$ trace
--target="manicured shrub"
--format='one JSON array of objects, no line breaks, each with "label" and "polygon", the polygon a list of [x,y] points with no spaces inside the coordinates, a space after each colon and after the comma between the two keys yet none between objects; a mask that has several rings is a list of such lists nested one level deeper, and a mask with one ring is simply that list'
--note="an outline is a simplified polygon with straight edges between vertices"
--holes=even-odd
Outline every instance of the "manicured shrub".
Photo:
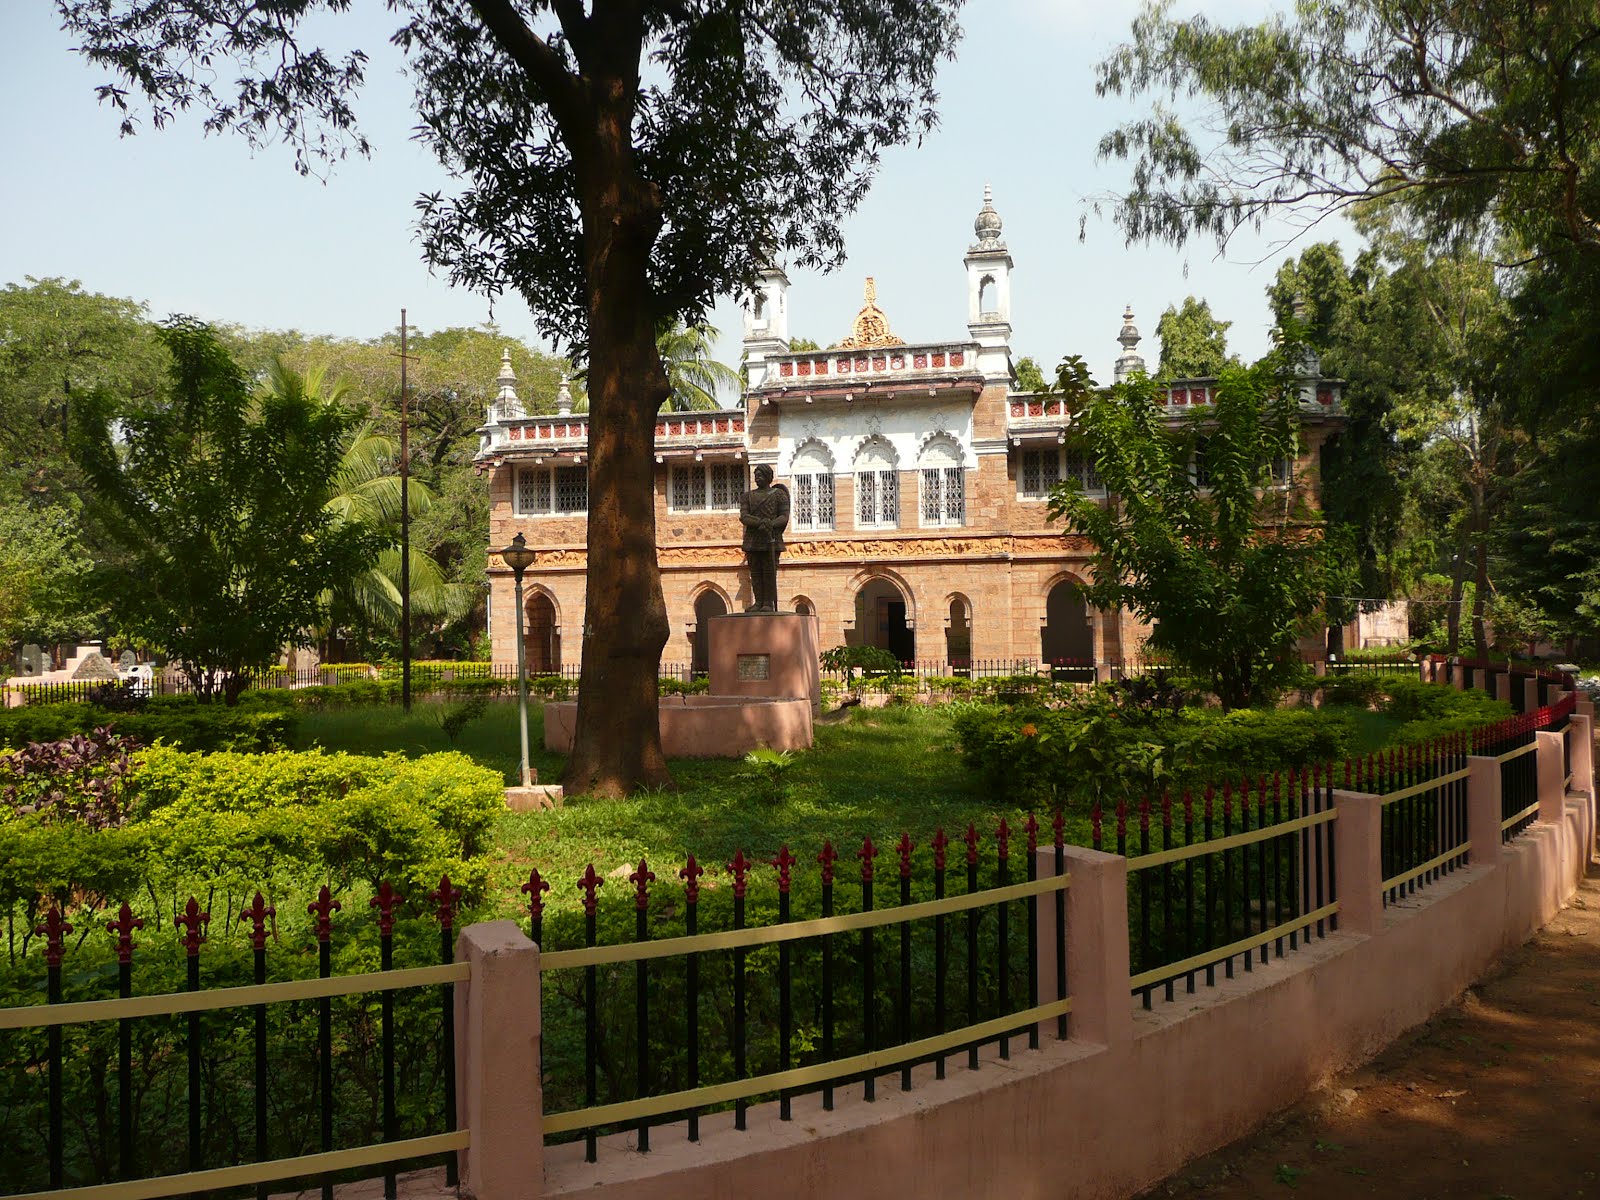
[{"label": "manicured shrub", "polygon": [[280,705],[257,703],[230,708],[219,704],[200,705],[193,697],[157,697],[133,711],[108,711],[92,704],[79,702],[25,707],[0,711],[0,745],[16,747],[30,743],[58,741],[106,726],[145,745],[163,744],[196,751],[264,751],[291,744],[298,722],[293,713]]}]

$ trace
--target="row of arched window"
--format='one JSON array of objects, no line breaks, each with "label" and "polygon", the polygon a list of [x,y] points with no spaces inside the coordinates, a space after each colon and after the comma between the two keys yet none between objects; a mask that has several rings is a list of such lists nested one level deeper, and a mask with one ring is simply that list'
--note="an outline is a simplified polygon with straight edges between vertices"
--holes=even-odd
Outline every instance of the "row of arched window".
[{"label": "row of arched window", "polygon": [[[854,526],[859,529],[895,528],[902,524],[901,465],[897,452],[886,438],[874,437],[861,444],[851,464],[855,496]],[[965,477],[961,448],[953,438],[938,436],[928,439],[919,451],[916,467],[919,494],[916,501],[921,526],[959,526],[965,523]],[[790,471],[791,527],[798,531],[832,530],[838,527],[834,481],[838,472],[832,453],[821,443],[813,440],[802,444],[795,455]]]}]

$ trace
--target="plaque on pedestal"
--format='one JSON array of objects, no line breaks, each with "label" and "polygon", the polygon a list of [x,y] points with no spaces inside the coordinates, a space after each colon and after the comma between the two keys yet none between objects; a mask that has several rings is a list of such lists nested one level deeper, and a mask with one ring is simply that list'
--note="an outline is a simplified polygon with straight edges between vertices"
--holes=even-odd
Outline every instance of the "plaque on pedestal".
[{"label": "plaque on pedestal", "polygon": [[810,699],[814,709],[820,705],[819,626],[813,614],[753,612],[709,618],[708,625],[709,693],[714,696],[728,695]]}]

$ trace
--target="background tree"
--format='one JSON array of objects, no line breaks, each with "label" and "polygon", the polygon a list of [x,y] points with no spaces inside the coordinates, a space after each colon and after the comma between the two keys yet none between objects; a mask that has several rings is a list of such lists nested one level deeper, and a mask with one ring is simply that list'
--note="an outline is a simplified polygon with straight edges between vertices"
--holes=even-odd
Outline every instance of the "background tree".
[{"label": "background tree", "polygon": [[[546,338],[588,360],[590,404],[587,594],[577,727],[564,783],[575,792],[618,793],[670,780],[658,737],[657,672],[669,631],[655,550],[653,468],[655,414],[670,393],[654,338],[665,322],[700,322],[717,296],[750,289],[761,264],[781,252],[798,267],[830,267],[842,257],[839,220],[865,196],[883,147],[906,141],[933,123],[935,65],[954,50],[960,0],[820,0],[802,5],[756,0],[734,6],[567,0],[395,0],[403,23],[396,37],[415,85],[420,135],[462,186],[458,195],[428,194],[419,201],[424,252],[453,281],[491,296],[512,288],[528,302]],[[295,0],[262,8],[225,0],[196,0],[179,14],[164,0],[56,0],[67,28],[116,81],[102,89],[132,128],[141,99],[158,125],[182,108],[199,108],[211,128],[235,130],[254,142],[282,136],[307,160],[364,148],[350,106],[365,58],[302,44],[308,18],[346,9],[344,0]]]},{"label": "background tree", "polygon": [[1042,370],[1036,360],[1030,356],[1023,356],[1014,365],[1014,386],[1018,392],[1037,393],[1049,391],[1049,387]]},{"label": "background tree", "polygon": [[96,579],[118,633],[175,659],[202,700],[236,701],[251,672],[273,664],[286,644],[301,644],[324,615],[323,595],[339,581],[359,575],[379,549],[376,538],[360,524],[336,521],[326,507],[353,413],[302,394],[251,396],[248,381],[207,326],[176,318],[157,334],[173,360],[167,394],[135,405],[101,390],[83,399],[72,432],[72,449],[119,549],[115,560],[97,566]]},{"label": "background tree", "polygon": [[1276,14],[1257,24],[1219,26],[1203,16],[1175,19],[1168,0],[1155,0],[1134,21],[1131,40],[1099,65],[1100,95],[1166,94],[1194,103],[1194,116],[1183,118],[1162,103],[1101,139],[1101,156],[1134,160],[1133,187],[1109,206],[1129,238],[1180,241],[1197,232],[1225,239],[1275,208],[1292,207],[1311,219],[1368,198],[1404,201],[1436,233],[1491,222],[1545,251],[1566,244],[1600,256],[1600,163],[1593,132],[1600,117],[1600,91],[1592,85],[1593,57],[1600,26],[1594,5],[1578,0],[1533,5],[1443,4],[1433,0],[1299,0],[1290,19]]},{"label": "background tree", "polygon": [[167,361],[142,303],[83,291],[79,283],[58,278],[28,279],[25,285],[9,284],[0,290],[0,494],[11,492],[52,500],[74,495],[82,484],[67,452],[67,435],[75,399],[99,387],[132,398],[150,397],[163,385]]},{"label": "background tree", "polygon": [[705,323],[690,326],[677,321],[664,328],[657,339],[658,352],[666,370],[670,393],[662,408],[670,411],[713,410],[723,407],[722,395],[737,396],[741,385],[740,372],[710,357],[714,342],[719,335],[717,328]]},{"label": "background tree", "polygon": [[97,627],[99,615],[87,587],[93,560],[83,544],[77,515],[68,504],[37,504],[25,499],[0,499],[0,662],[7,661],[22,644],[32,642],[44,646],[81,636]]},{"label": "background tree", "polygon": [[1161,347],[1156,377],[1162,380],[1217,376],[1224,366],[1237,360],[1228,354],[1226,332],[1233,322],[1217,320],[1213,315],[1207,302],[1188,295],[1180,308],[1169,305],[1159,320],[1156,331]]},{"label": "background tree", "polygon": [[1344,591],[1348,556],[1344,537],[1332,537],[1294,488],[1271,487],[1273,460],[1294,454],[1298,424],[1286,356],[1276,352],[1252,367],[1225,366],[1219,374],[1213,405],[1195,411],[1175,430],[1168,422],[1159,384],[1143,378],[1098,390],[1077,358],[1063,362],[1057,386],[1076,406],[1077,422],[1110,500],[1086,497],[1075,480],[1056,486],[1049,512],[1088,539],[1095,552],[1094,580],[1083,591],[1088,602],[1103,609],[1127,608],[1154,627],[1150,643],[1207,681],[1226,707],[1246,706],[1273,695],[1299,666],[1295,640],[1315,623],[1327,596]]}]

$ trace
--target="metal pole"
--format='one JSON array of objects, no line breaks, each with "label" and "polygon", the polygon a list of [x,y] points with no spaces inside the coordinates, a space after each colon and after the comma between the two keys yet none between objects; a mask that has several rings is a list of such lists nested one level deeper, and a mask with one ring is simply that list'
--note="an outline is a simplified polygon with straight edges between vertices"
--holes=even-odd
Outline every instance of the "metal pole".
[{"label": "metal pole", "polygon": [[527,688],[525,654],[523,596],[523,571],[517,569],[514,573],[515,587],[517,665],[519,696],[520,770],[519,780],[522,787],[531,787],[529,755]]},{"label": "metal pole", "polygon": [[409,714],[411,707],[410,581],[409,550],[410,546],[408,489],[409,471],[409,451],[407,393],[408,334],[406,309],[402,308],[401,313],[400,458],[399,466],[401,511],[401,624],[402,696],[403,710]]}]

